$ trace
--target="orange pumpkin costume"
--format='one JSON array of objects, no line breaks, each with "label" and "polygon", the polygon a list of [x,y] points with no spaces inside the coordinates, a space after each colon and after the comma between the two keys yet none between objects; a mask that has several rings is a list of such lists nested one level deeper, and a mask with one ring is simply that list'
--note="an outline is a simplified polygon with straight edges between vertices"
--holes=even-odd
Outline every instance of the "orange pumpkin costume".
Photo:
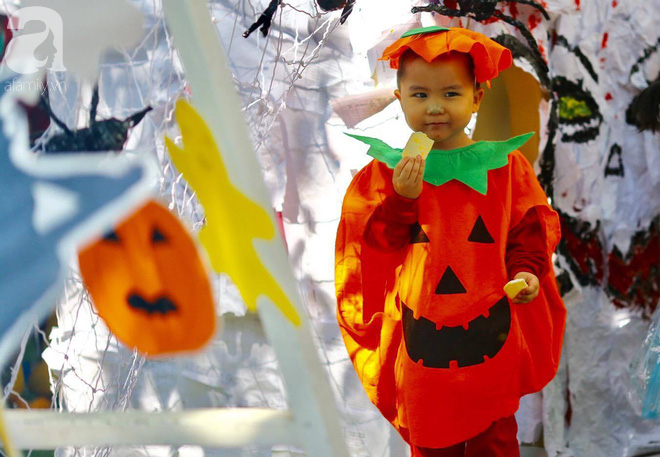
[{"label": "orange pumpkin costume", "polygon": [[[520,137],[504,142],[483,142],[451,151],[430,151],[421,196],[413,201],[397,195],[392,186],[392,169],[402,156],[400,150],[390,148],[379,140],[357,137],[373,146],[368,153],[377,158],[355,176],[345,196],[336,244],[336,286],[339,324],[347,350],[369,398],[410,444],[427,448],[444,448],[469,439],[487,430],[494,421],[514,415],[522,395],[540,390],[554,377],[558,366],[565,322],[565,308],[558,292],[550,258],[560,236],[557,214],[551,209],[529,162],[518,150]],[[538,276],[541,286],[538,297],[528,304],[513,305],[501,289],[518,271],[530,271]],[[473,53],[477,78],[492,79],[501,70],[480,72],[481,65]],[[385,51],[385,55],[397,55],[392,49],[416,42],[405,36]],[[503,52],[498,50],[488,62],[501,61]]]}]

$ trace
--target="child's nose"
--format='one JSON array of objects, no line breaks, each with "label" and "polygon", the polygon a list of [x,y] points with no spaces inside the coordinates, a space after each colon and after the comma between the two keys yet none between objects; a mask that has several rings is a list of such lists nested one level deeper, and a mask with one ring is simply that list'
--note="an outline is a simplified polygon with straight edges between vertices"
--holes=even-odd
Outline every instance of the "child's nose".
[{"label": "child's nose", "polygon": [[442,105],[438,104],[431,104],[427,109],[427,114],[431,115],[444,114],[444,108]]}]

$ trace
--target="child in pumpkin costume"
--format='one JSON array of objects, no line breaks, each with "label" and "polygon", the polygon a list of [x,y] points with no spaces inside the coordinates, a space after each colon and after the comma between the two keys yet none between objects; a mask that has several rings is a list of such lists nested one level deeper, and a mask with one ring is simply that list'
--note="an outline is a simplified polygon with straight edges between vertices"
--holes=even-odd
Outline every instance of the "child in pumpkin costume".
[{"label": "child in pumpkin costume", "polygon": [[[538,391],[554,377],[558,366],[565,321],[565,309],[558,292],[550,260],[559,238],[558,216],[550,207],[530,164],[517,149],[529,138],[529,134],[501,142],[472,142],[463,130],[480,103],[482,92],[478,84],[492,79],[511,64],[511,52],[483,35],[465,29],[433,27],[412,30],[385,50],[383,57],[399,70],[400,87],[396,92],[409,125],[434,140],[434,148],[426,158],[402,158],[402,152],[374,138],[353,136],[371,146],[369,152],[375,159],[354,177],[344,201],[336,245],[336,285],[339,323],[349,355],[370,399],[410,445],[414,456],[518,456],[515,417],[521,395]],[[513,278],[524,278],[530,286],[510,301],[502,287]]]}]

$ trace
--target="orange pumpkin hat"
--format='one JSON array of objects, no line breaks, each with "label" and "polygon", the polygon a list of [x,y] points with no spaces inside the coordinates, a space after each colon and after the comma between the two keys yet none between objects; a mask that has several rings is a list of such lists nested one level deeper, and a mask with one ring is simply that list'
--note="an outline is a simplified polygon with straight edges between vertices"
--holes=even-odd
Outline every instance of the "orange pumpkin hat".
[{"label": "orange pumpkin hat", "polygon": [[462,28],[448,28],[437,26],[413,29],[407,32],[399,39],[387,47],[379,60],[389,60],[391,68],[398,69],[400,57],[409,49],[430,63],[436,58],[451,51],[469,54],[474,63],[474,70],[476,81],[480,83],[494,79],[501,72],[512,65],[512,56],[510,50],[484,35],[477,32]]}]

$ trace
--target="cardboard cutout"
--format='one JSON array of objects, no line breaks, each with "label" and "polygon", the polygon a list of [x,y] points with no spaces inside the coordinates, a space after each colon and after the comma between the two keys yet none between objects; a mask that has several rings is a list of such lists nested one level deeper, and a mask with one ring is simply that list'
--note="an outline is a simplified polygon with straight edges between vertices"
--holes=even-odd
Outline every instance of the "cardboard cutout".
[{"label": "cardboard cutout", "polygon": [[213,336],[215,325],[215,311],[211,287],[206,270],[200,258],[193,240],[178,219],[159,203],[152,200],[99,240],[82,249],[79,254],[80,268],[83,280],[100,315],[117,338],[129,347],[134,348],[148,356],[152,356],[199,349]]},{"label": "cardboard cutout", "polygon": [[297,326],[301,323],[299,315],[280,286],[264,266],[253,246],[253,238],[271,239],[276,233],[272,221],[262,208],[239,191],[231,182],[211,132],[199,114],[186,102],[180,99],[176,106],[176,116],[182,133],[184,148],[179,148],[169,138],[165,139],[168,150],[175,165],[195,191],[205,210],[207,224],[202,228],[199,237],[207,252],[215,272],[227,273],[238,288],[245,303],[249,310],[256,311],[257,296],[266,294],[290,322]]}]

